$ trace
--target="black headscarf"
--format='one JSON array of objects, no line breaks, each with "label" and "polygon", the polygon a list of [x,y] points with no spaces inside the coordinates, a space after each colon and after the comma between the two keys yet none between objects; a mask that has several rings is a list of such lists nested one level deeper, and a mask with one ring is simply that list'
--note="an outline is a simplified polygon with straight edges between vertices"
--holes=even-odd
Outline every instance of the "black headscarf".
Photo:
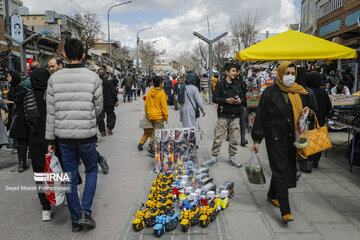
[{"label": "black headscarf", "polygon": [[12,78],[12,80],[10,84],[13,88],[17,87],[21,82],[21,78],[19,72],[15,71],[16,70],[12,70],[8,73]]},{"label": "black headscarf", "polygon": [[188,85],[194,85],[196,84],[197,76],[195,73],[188,73],[186,77],[185,84]]},{"label": "black headscarf", "polygon": [[319,88],[321,83],[320,74],[316,72],[310,72],[306,73],[306,86],[310,88]]},{"label": "black headscarf", "polygon": [[31,86],[35,89],[47,90],[47,85],[50,74],[48,70],[44,68],[34,68],[36,69],[32,71],[30,75]]}]

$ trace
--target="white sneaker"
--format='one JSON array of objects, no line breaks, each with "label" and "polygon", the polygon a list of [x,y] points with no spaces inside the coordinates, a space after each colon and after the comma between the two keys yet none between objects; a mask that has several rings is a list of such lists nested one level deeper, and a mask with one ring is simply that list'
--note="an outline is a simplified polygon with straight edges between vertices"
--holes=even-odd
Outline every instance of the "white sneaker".
[{"label": "white sneaker", "polygon": [[204,167],[214,166],[217,165],[217,158],[216,156],[212,156],[210,160],[207,161],[202,163],[201,165]]},{"label": "white sneaker", "polygon": [[50,221],[51,219],[51,211],[49,210],[42,210],[42,221]]}]

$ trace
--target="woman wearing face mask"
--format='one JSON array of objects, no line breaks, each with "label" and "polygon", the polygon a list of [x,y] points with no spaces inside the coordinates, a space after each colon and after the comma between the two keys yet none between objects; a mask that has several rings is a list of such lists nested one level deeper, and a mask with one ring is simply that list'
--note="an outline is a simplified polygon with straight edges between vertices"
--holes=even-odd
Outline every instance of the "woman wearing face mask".
[{"label": "woman wearing face mask", "polygon": [[259,143],[265,138],[267,152],[272,172],[271,184],[266,198],[274,205],[280,208],[283,222],[286,223],[294,220],[290,210],[288,194],[288,189],[296,187],[296,149],[293,144],[295,140],[295,125],[301,115],[308,114],[310,110],[308,93],[302,86],[295,83],[297,72],[296,66],[290,62],[284,62],[278,67],[276,84],[266,89],[263,93],[257,111],[252,133],[252,138],[254,142],[252,152],[258,153]]}]

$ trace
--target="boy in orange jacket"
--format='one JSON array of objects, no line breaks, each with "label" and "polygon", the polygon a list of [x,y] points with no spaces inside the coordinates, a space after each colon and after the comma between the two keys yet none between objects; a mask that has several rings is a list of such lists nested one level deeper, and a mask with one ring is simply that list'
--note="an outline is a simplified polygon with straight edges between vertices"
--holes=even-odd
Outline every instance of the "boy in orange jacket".
[{"label": "boy in orange jacket", "polygon": [[[154,87],[150,89],[148,93],[145,102],[145,112],[154,129],[154,130],[159,129],[164,129],[164,121],[167,125],[168,121],[167,98],[165,93],[162,89],[164,86],[164,79],[160,77],[155,77],[153,81]],[[155,130],[151,137],[152,147],[151,153],[154,155],[155,151],[154,147],[155,145]]]}]

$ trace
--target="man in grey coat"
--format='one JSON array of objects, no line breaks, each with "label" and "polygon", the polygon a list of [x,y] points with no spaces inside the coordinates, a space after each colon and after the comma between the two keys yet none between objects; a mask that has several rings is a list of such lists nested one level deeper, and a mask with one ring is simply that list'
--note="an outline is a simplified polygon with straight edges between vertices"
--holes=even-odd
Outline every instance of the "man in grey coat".
[{"label": "man in grey coat", "polygon": [[[48,151],[53,154],[56,149],[54,143],[56,138],[58,139],[60,150],[62,157],[64,172],[71,172],[71,192],[66,194],[68,205],[71,214],[72,226],[72,232],[79,232],[83,226],[95,228],[95,222],[91,216],[91,208],[96,188],[98,168],[97,163],[97,157],[95,141],[97,132],[96,117],[101,113],[103,106],[103,94],[101,81],[97,74],[85,68],[82,62],[85,56],[83,45],[78,39],[71,39],[65,42],[64,48],[65,52],[64,56],[70,62],[63,70],[55,72],[49,79],[46,98],[47,104],[46,132],[45,137],[49,144]],[[77,192],[78,170],[80,158],[85,166],[86,179],[81,206]]]},{"label": "man in grey coat", "polygon": [[199,108],[203,114],[204,118],[205,116],[205,111],[202,102],[200,94],[198,89],[195,85],[196,81],[196,74],[194,73],[188,73],[186,77],[185,85],[180,88],[184,95],[184,103],[181,104],[180,111],[180,120],[182,123],[182,127],[185,128],[196,128],[196,108]]}]

